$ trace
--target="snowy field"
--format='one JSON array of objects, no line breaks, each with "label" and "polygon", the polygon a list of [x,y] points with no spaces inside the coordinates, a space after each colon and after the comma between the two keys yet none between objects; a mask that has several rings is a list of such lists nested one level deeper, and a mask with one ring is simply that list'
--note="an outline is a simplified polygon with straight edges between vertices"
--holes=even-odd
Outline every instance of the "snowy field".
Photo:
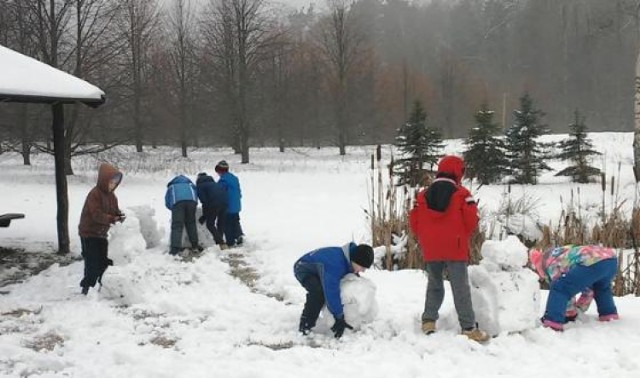
[{"label": "snowy field", "polygon": [[[292,265],[301,254],[318,247],[370,240],[364,210],[368,208],[371,147],[348,148],[348,156],[339,157],[336,149],[291,149],[282,154],[275,149],[251,149],[252,164],[242,166],[229,149],[201,149],[191,152],[189,159],[180,158],[178,149],[163,148],[139,154],[125,148],[101,156],[124,171],[124,179],[116,193],[128,220],[112,229],[110,253],[116,264],[107,270],[102,291],[91,290],[87,297],[78,294],[83,265],[80,260],[64,267],[55,265],[24,282],[0,288],[0,375],[10,377],[457,377],[640,377],[640,299],[633,297],[615,298],[621,320],[604,324],[598,322],[594,306],[561,334],[538,327],[535,321],[518,332],[501,331],[485,346],[459,335],[451,293],[447,292],[436,334],[426,337],[419,330],[427,277],[420,271],[391,272],[372,269],[362,275],[376,287],[377,312],[372,320],[335,341],[326,323],[321,323],[310,337],[299,336],[297,328],[305,293],[292,274]],[[178,172],[194,178],[200,170],[212,174],[216,161],[226,159],[240,179],[243,192],[242,225],[247,236],[244,247],[223,251],[210,244],[201,258],[186,263],[167,254],[170,213],[164,207],[165,184]],[[27,217],[0,231],[0,246],[23,248],[28,252],[54,251],[56,241],[56,206],[52,156],[34,155],[31,167],[22,166],[19,154],[0,154],[0,212],[24,212]],[[535,220],[556,222],[573,193],[583,212],[595,217],[602,206],[601,184],[577,185],[547,172],[536,186],[512,186],[511,201],[526,196],[535,200],[532,220],[521,220],[518,226],[528,230]],[[616,176],[616,195],[606,195],[606,209],[623,202],[626,210],[634,203],[637,189],[632,175],[632,135],[628,132],[591,134],[597,149],[605,155],[593,164]],[[88,157],[74,160],[75,176],[69,178],[71,248],[74,254],[80,254],[77,226],[84,198],[96,180],[98,160]],[[502,325],[516,323],[523,307],[532,306],[527,318],[541,316],[547,292],[503,295],[498,310]],[[506,186],[470,186],[480,203],[485,225],[498,221],[495,211],[507,201]],[[495,243],[492,251],[495,261],[516,252],[519,243]],[[495,274],[475,275],[496,286],[509,283]],[[449,153],[461,153],[461,141],[451,141],[445,150]],[[506,276],[526,280],[529,272],[521,271]],[[255,269],[256,276],[245,276],[238,267]],[[478,313],[478,321],[491,328],[487,315]],[[390,147],[382,149],[385,162],[390,159]],[[552,162],[553,168],[561,169],[563,162]],[[558,136],[546,136],[546,141],[557,140]],[[480,309],[494,309],[477,303]]]}]

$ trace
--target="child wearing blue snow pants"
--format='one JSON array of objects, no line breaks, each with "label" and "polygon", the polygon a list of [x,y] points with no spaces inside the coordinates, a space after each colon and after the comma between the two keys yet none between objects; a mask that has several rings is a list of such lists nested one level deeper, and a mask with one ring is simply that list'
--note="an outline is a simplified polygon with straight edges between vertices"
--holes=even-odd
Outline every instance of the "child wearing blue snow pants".
[{"label": "child wearing blue snow pants", "polygon": [[565,323],[565,311],[567,307],[567,303],[577,294],[589,288],[593,291],[593,298],[596,302],[598,314],[601,318],[618,313],[613,298],[611,283],[617,271],[617,257],[612,257],[588,266],[580,265],[576,265],[553,281],[551,285],[544,318],[560,324]]}]

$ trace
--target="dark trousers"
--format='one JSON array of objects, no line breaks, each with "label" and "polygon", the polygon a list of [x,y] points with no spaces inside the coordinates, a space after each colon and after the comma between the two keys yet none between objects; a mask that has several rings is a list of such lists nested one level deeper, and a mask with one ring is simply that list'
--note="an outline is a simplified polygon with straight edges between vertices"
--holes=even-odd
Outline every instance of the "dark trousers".
[{"label": "dark trousers", "polygon": [[219,245],[224,243],[223,234],[223,230],[225,230],[226,219],[225,215],[226,211],[226,207],[207,207],[203,206],[203,214],[206,220],[206,226],[212,235],[214,239],[215,243]]},{"label": "dark trousers", "polygon": [[182,234],[183,228],[186,228],[189,239],[193,248],[199,245],[195,216],[196,212],[197,202],[193,201],[180,201],[175,204],[172,209],[171,234],[171,254],[177,254],[182,247]]},{"label": "dark trousers", "polygon": [[314,327],[321,311],[325,303],[325,299],[319,272],[319,264],[307,263],[299,261],[294,266],[294,274],[296,278],[307,291],[306,300],[301,317],[310,328]]},{"label": "dark trousers", "polygon": [[84,262],[84,276],[80,284],[81,287],[86,288],[95,286],[96,282],[101,283],[102,276],[110,264],[110,261],[107,256],[108,254],[108,242],[106,238],[88,237],[81,237],[82,255]]},{"label": "dark trousers", "polygon": [[232,246],[236,244],[237,240],[242,234],[242,230],[240,224],[240,220],[239,213],[226,213],[225,218],[224,232],[227,245]]}]

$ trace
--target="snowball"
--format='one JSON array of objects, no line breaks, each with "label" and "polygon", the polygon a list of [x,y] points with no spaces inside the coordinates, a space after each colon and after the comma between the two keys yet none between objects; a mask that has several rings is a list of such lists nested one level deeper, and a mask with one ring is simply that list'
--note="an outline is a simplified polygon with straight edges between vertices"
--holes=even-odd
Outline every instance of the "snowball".
[{"label": "snowball", "polygon": [[[202,215],[202,208],[198,207],[196,210],[196,217],[195,215],[196,222],[196,226],[198,237],[198,242],[202,247],[207,248],[215,245],[215,242],[211,233],[206,226],[206,223],[200,224],[198,220]],[[183,227],[182,240],[182,247],[192,247],[186,231],[186,228]]]},{"label": "snowball", "polygon": [[527,248],[516,236],[510,235],[504,240],[500,241],[488,240],[483,243],[481,250],[481,254],[483,258],[480,265],[484,265],[487,270],[494,271],[497,269],[504,271],[517,271],[527,264],[528,259]]},{"label": "snowball", "polygon": [[[376,286],[370,279],[363,277],[359,277],[354,274],[347,274],[341,281],[340,287],[341,293],[341,298],[346,322],[357,329],[362,325],[372,322],[378,314],[378,305],[375,297],[376,293]],[[325,305],[322,311],[322,317],[328,327],[332,326],[335,320]]]},{"label": "snowball", "polygon": [[147,243],[142,235],[140,222],[134,212],[124,212],[127,216],[126,220],[122,223],[117,223],[111,227],[109,237],[109,249],[108,256],[114,261],[114,265],[123,265],[131,262],[135,257],[146,249]]}]

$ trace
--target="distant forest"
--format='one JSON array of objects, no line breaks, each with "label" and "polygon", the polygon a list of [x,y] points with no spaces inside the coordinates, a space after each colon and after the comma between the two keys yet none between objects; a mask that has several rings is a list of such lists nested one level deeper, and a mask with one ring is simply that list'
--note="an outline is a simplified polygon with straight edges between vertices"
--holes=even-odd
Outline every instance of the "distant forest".
[{"label": "distant forest", "polygon": [[[391,143],[417,99],[424,105],[429,126],[439,128],[445,138],[466,137],[482,104],[486,104],[502,127],[510,125],[520,97],[527,92],[545,114],[542,120],[554,132],[566,132],[576,109],[584,116],[590,131],[633,131],[635,70],[640,41],[640,0],[437,0],[414,2],[399,0],[330,0],[317,7],[296,9],[259,0],[0,0],[0,44],[92,82],[107,93],[107,103],[96,111],[79,105],[65,107],[69,156],[95,151],[97,141],[104,149],[116,144],[135,144],[138,150],[162,144],[181,146],[185,157],[189,147],[209,145],[232,146],[248,163],[250,146],[337,146],[344,155],[347,145]],[[0,137],[4,150],[50,150],[50,113],[45,106],[0,104]]]}]

